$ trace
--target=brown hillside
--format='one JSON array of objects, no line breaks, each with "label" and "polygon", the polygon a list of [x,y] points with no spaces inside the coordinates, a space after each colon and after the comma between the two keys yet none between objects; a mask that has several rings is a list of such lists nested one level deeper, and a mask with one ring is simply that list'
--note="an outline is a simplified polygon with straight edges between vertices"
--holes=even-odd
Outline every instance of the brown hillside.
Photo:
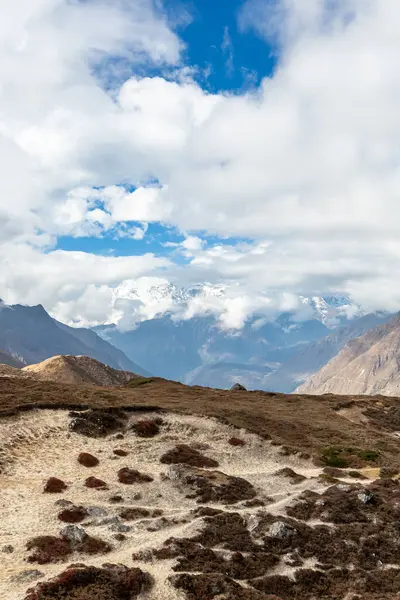
[{"label": "brown hillside", "polygon": [[135,373],[117,370],[87,356],[60,355],[48,359],[40,363],[28,366],[21,369],[24,373],[39,379],[52,381],[60,383],[75,384],[81,384],[103,386],[115,386],[124,384],[138,377]]},{"label": "brown hillside", "polygon": [[[218,418],[226,423],[260,435],[286,447],[283,451],[312,453],[316,458],[324,457],[328,448],[354,448],[367,451],[371,450],[379,454],[372,464],[393,464],[393,460],[397,461],[400,448],[400,440],[392,434],[396,428],[400,429],[400,413],[395,399],[378,397],[373,400],[366,397],[343,398],[335,396],[287,395],[262,392],[243,392],[239,394],[209,388],[193,387],[160,379],[154,379],[142,385],[111,389],[77,385],[68,385],[46,381],[0,377],[0,397],[1,401],[0,416],[38,408],[125,408],[132,411],[144,411],[153,409],[184,414],[195,414]],[[359,462],[356,455],[348,457],[350,464]],[[351,406],[349,416],[343,406]],[[373,418],[367,416],[372,410]]]}]

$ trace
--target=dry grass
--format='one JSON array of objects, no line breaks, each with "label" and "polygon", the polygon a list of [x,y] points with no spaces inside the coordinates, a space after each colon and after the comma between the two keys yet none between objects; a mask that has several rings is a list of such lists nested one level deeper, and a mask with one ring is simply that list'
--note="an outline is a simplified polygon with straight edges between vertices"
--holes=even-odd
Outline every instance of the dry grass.
[{"label": "dry grass", "polygon": [[[50,382],[41,382],[28,379],[0,378],[1,414],[9,415],[20,411],[43,407],[78,409],[87,408],[110,409],[122,408],[143,413],[156,409],[184,414],[198,414],[217,418],[238,428],[242,428],[290,448],[292,452],[308,452],[321,459],[327,447],[356,447],[365,456],[364,465],[372,455],[372,464],[379,466],[391,466],[400,449],[400,441],[391,436],[385,415],[395,408],[397,398],[367,397],[346,398],[332,395],[319,396],[273,394],[264,392],[243,392],[236,394],[231,392],[198,387],[191,387],[157,378],[139,387],[112,388],[96,388],[88,386],[63,385]],[[338,413],[345,400],[349,400],[367,414],[373,409],[374,423],[353,423]],[[356,457],[355,464],[350,460],[347,467],[358,466],[360,458]]]}]

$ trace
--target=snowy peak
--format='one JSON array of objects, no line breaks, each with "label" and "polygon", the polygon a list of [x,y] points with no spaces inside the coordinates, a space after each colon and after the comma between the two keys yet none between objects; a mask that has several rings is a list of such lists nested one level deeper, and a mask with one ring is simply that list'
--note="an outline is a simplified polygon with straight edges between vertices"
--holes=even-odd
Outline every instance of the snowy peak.
[{"label": "snowy peak", "polygon": [[333,296],[318,297],[320,296],[305,297],[301,296],[300,299],[302,303],[311,307],[314,313],[314,317],[322,322],[328,327],[335,327],[347,320],[363,316],[365,313],[360,305],[356,304],[349,297],[338,295],[331,295]]}]

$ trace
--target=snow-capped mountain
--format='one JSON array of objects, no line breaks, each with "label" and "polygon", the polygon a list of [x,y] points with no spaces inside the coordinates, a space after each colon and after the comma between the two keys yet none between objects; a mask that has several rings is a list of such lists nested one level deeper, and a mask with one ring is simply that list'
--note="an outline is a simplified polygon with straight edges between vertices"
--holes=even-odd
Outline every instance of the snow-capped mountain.
[{"label": "snow-capped mountain", "polygon": [[182,288],[163,278],[143,277],[136,280],[127,280],[113,289],[114,320],[120,329],[131,330],[141,322],[167,315],[174,320],[185,320],[201,316],[212,316],[218,320],[228,329],[241,329],[245,322],[253,322],[256,329],[260,323],[276,321],[283,314],[291,316],[291,327],[306,320],[316,319],[329,328],[334,328],[350,319],[365,314],[361,307],[353,302],[350,298],[340,295],[303,297],[285,293],[247,293],[235,286],[207,283]]},{"label": "snow-capped mountain", "polygon": [[300,299],[302,303],[311,307],[314,312],[314,318],[318,319],[328,327],[333,328],[347,320],[350,320],[356,317],[360,317],[366,314],[366,313],[361,306],[353,302],[349,297],[338,295],[331,295],[322,297],[318,296],[306,297],[301,296]]},{"label": "snow-capped mountain", "polygon": [[[126,281],[114,290],[115,323],[95,328],[102,337],[121,350],[131,359],[155,375],[194,384],[228,387],[240,376],[249,388],[270,389],[278,391],[292,391],[301,381],[302,374],[317,369],[334,355],[343,339],[350,339],[366,329],[369,322],[356,324],[365,312],[349,298],[340,294],[308,297],[291,294],[247,293],[237,287],[209,283],[183,288],[161,278],[141,278],[135,281]],[[327,338],[340,328],[345,328],[344,332],[332,340]],[[315,345],[326,337],[327,342]]]}]

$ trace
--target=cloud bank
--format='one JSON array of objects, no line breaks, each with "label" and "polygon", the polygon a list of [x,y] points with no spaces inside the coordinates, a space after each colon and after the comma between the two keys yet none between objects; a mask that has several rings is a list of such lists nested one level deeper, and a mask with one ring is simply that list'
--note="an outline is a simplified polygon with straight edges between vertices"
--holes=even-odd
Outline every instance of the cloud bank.
[{"label": "cloud bank", "polygon": [[[210,94],[195,81],[195,71],[185,65],[184,46],[161,4],[150,0],[114,1],[21,0],[17,6],[9,0],[0,5],[0,268],[1,296],[8,302],[42,303],[59,318],[90,324],[118,319],[129,322],[157,313],[146,294],[132,303],[128,290],[142,277],[171,282],[180,287],[206,283],[225,292],[223,302],[204,294],[188,309],[190,314],[214,313],[226,326],[239,327],[250,314],[270,314],[300,295],[344,293],[369,309],[400,310],[400,204],[400,74],[398,69],[400,14],[397,0],[341,0],[332,4],[319,0],[246,1],[237,19],[244,36],[253,33],[275,43],[279,57],[277,70],[255,90],[234,94]],[[143,240],[153,222],[182,233],[183,240],[168,257],[153,253],[127,257],[57,250],[57,241],[61,236],[97,238],[106,235]],[[170,310],[165,301],[158,310]]]}]

